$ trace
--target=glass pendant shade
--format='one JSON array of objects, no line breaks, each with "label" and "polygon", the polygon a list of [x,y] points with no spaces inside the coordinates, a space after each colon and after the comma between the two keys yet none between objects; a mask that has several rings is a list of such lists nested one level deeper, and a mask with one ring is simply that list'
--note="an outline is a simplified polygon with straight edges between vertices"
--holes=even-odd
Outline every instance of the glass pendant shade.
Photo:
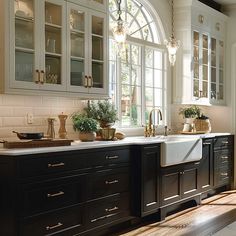
[{"label": "glass pendant shade", "polygon": [[180,45],[180,41],[175,39],[174,35],[172,35],[169,40],[170,41],[166,40],[164,42],[168,50],[169,58],[169,59],[171,66],[174,66],[176,59],[176,53]]},{"label": "glass pendant shade", "polygon": [[172,67],[173,66],[174,66],[176,59],[176,54],[178,49],[180,45],[180,41],[175,38],[174,33],[174,9],[173,0],[171,2],[172,12],[171,10],[172,24],[172,33],[170,38],[168,39],[170,40],[165,40],[164,42],[168,51],[169,57],[169,61]]},{"label": "glass pendant shade", "polygon": [[125,43],[127,34],[127,30],[124,23],[122,19],[118,19],[117,22],[117,23],[113,28],[112,30],[114,38],[117,43]]}]

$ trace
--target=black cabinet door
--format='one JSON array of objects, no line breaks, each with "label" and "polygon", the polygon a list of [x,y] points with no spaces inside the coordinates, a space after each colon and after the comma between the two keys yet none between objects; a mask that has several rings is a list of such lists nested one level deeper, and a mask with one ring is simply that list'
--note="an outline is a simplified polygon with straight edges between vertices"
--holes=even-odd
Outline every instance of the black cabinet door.
[{"label": "black cabinet door", "polygon": [[146,146],[143,148],[142,161],[142,215],[156,211],[159,207],[159,177],[160,155],[160,147],[159,145],[155,145],[153,146]]},{"label": "black cabinet door", "polygon": [[163,206],[171,204],[180,200],[181,198],[181,176],[182,172],[181,172],[179,167],[177,166],[174,167],[166,168],[162,170],[161,177],[161,206]]},{"label": "black cabinet door", "polygon": [[211,139],[207,139],[203,140],[202,158],[200,161],[199,172],[199,176],[200,192],[205,192],[212,189],[213,185],[213,140]]},{"label": "black cabinet door", "polygon": [[199,166],[200,162],[194,162],[196,163],[186,164],[184,166],[184,171],[180,173],[181,175],[181,197],[182,199],[187,198],[199,193],[199,185],[198,176]]}]

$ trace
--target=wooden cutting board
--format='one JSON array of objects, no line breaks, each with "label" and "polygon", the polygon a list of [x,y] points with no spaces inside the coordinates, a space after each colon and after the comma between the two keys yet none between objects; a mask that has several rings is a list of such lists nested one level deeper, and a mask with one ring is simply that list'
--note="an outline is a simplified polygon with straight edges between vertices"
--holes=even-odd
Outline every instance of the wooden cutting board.
[{"label": "wooden cutting board", "polygon": [[6,141],[3,143],[3,147],[6,148],[10,149],[13,148],[30,148],[47,147],[64,146],[70,146],[72,141],[74,140],[62,139],[50,139],[46,140],[45,139],[41,140],[33,140],[15,141]]}]

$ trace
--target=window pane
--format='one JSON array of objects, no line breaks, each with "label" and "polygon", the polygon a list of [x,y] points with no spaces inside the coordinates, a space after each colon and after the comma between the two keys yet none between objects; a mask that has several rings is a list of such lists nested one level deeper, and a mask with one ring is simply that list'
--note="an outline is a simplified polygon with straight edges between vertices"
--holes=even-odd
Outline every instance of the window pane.
[{"label": "window pane", "polygon": [[155,97],[154,105],[159,107],[162,106],[162,89],[155,89],[154,95]]},{"label": "window pane", "polygon": [[162,71],[158,70],[154,70],[154,87],[162,88]]},{"label": "window pane", "polygon": [[145,74],[145,86],[152,87],[153,87],[153,69],[151,69],[147,68]]},{"label": "window pane", "polygon": [[132,50],[131,52],[131,56],[132,64],[140,65],[140,47],[135,45],[132,45],[131,50]]},{"label": "window pane", "polygon": [[158,51],[155,50],[154,53],[154,68],[159,69],[163,68],[162,67],[162,53]]},{"label": "window pane", "polygon": [[146,66],[149,67],[153,67],[153,50],[148,48],[148,49],[145,50],[145,56]]},{"label": "window pane", "polygon": [[141,67],[139,66],[132,66],[132,85],[141,85]]},{"label": "window pane", "polygon": [[127,64],[121,63],[121,80],[122,84],[130,84],[130,79],[129,70],[129,66]]},{"label": "window pane", "polygon": [[154,107],[153,106],[153,89],[151,88],[147,88],[146,87],[145,92],[146,106]]},{"label": "window pane", "polygon": [[141,105],[141,87],[136,86],[132,86],[131,91],[131,104],[134,105]]}]

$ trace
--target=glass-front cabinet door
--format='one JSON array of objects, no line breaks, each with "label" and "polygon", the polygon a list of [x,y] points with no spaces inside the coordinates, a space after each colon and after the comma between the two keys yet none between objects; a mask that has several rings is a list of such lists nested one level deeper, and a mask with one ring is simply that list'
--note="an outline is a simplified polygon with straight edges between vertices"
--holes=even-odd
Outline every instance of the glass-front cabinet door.
[{"label": "glass-front cabinet door", "polygon": [[203,34],[197,31],[194,31],[193,34],[193,94],[192,94],[196,101],[202,99],[200,100],[206,101],[209,97],[209,63],[209,37],[207,34]]},{"label": "glass-front cabinet door", "polygon": [[69,60],[70,64],[68,68],[69,72],[70,79],[68,82],[68,87],[70,91],[74,92],[78,92],[98,94],[106,94],[105,86],[106,70],[105,72],[106,64],[105,66],[106,50],[106,26],[105,24],[106,14],[100,13],[95,12],[90,9],[79,6],[72,3],[68,5],[67,15],[68,15],[67,23],[69,42],[68,47]]},{"label": "glass-front cabinet door", "polygon": [[44,89],[55,90],[53,89],[60,90],[65,90],[66,88],[66,27],[66,3],[62,0],[46,0],[44,6],[45,19],[44,28],[44,39],[42,40],[42,44],[44,41],[44,47],[43,47],[45,54],[43,58],[43,64],[41,73],[44,73],[43,78]]},{"label": "glass-front cabinet door", "polygon": [[224,103],[224,42],[221,40],[212,37],[211,40],[211,86],[210,91],[211,95],[210,100],[211,98],[211,103],[219,104]]},{"label": "glass-front cabinet door", "polygon": [[91,89],[93,93],[104,93],[106,88],[105,87],[105,79],[106,73],[105,69],[106,67],[105,65],[106,51],[105,49],[107,44],[106,39],[106,18],[104,14],[95,12],[90,13],[91,45],[91,49],[90,53],[91,63],[91,73],[90,71],[91,78],[89,78],[89,85],[91,85]]},{"label": "glass-front cabinet door", "polygon": [[213,37],[208,34],[201,33],[198,31],[193,31],[193,94],[192,94],[195,101],[200,101],[199,103],[205,104],[209,104],[209,100],[213,104],[224,104],[224,41],[216,37]]},{"label": "glass-front cabinet door", "polygon": [[14,46],[11,50],[11,59],[10,87],[28,89],[61,90],[65,90],[65,82],[63,82],[64,70],[62,66],[65,61],[65,49],[63,49],[63,30],[65,31],[62,21],[63,17],[63,11],[65,11],[64,1],[55,1],[19,0],[12,1],[10,6],[15,16],[10,18],[13,19],[12,26],[13,31],[10,35],[10,40],[14,42]]},{"label": "glass-front cabinet door", "polygon": [[[14,16],[10,18],[13,19],[12,26],[11,28],[14,29],[14,33],[9,35],[13,36],[10,41],[12,41],[14,46],[10,49],[12,50],[10,54],[15,60],[11,60],[12,64],[10,67],[10,87],[19,88],[28,88],[29,85],[34,87],[38,87],[36,83],[39,79],[39,75],[38,71],[40,62],[36,55],[39,50],[39,47],[37,47],[35,36],[36,36],[36,19],[35,14],[36,8],[34,0],[16,0],[10,2],[14,4],[10,6]],[[14,70],[11,69],[14,68]]]},{"label": "glass-front cabinet door", "polygon": [[70,91],[77,92],[81,92],[88,93],[88,76],[89,64],[88,57],[89,41],[87,40],[88,36],[88,32],[87,23],[88,18],[86,8],[73,4],[68,4],[67,17],[67,28],[69,32],[68,36],[69,38],[68,43],[69,41],[68,55],[69,53],[69,74],[68,87]]}]

